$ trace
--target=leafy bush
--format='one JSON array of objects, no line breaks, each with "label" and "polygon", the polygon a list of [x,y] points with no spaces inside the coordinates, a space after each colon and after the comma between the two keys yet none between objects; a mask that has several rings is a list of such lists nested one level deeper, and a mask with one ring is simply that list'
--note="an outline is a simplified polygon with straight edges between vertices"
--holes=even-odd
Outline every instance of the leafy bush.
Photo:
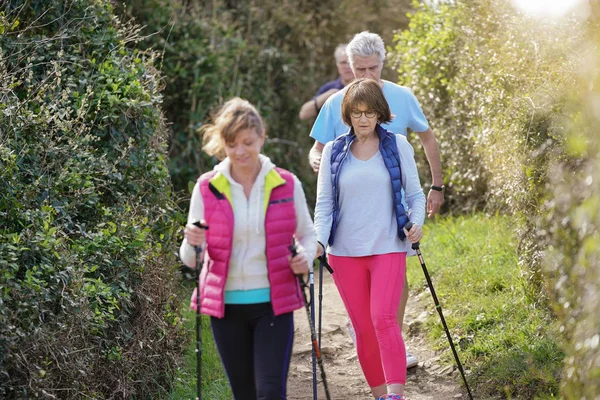
[{"label": "leafy bush", "polygon": [[562,393],[568,399],[594,399],[599,395],[598,344],[598,193],[593,184],[598,178],[597,100],[598,74],[598,4],[590,1],[590,19],[587,23],[569,18],[554,22],[530,19],[514,11],[507,2],[492,0],[465,0],[432,7],[423,6],[411,17],[410,30],[396,36],[395,59],[401,82],[412,87],[421,100],[440,140],[446,182],[450,186],[449,201],[451,210],[459,212],[473,207],[506,212],[515,216],[519,259],[527,283],[525,295],[536,308],[551,310],[561,323],[562,336],[559,340],[566,354]]},{"label": "leafy bush", "polygon": [[276,0],[262,1],[260,8],[251,2],[216,1],[208,3],[200,1],[175,2],[164,0],[126,0],[119,12],[144,28],[145,39],[139,44],[162,52],[159,65],[165,78],[165,111],[173,133],[170,143],[170,170],[176,190],[186,189],[191,181],[195,181],[200,172],[212,169],[216,160],[201,153],[201,141],[196,132],[218,106],[232,96],[241,96],[256,104],[265,120],[269,138],[263,150],[277,165],[292,170],[303,182],[310,203],[315,202],[316,178],[308,165],[307,154],[314,141],[309,138],[310,126],[298,120],[297,115],[301,105],[311,97],[320,85],[334,78],[336,73],[333,52],[337,44],[349,39],[355,33],[370,27],[390,39],[392,30],[404,27],[407,21],[404,13],[408,8],[408,1],[380,2],[366,5],[361,1],[282,2]]},{"label": "leafy bush", "polygon": [[[556,116],[564,107],[566,90],[573,85],[573,60],[577,58],[576,52],[583,41],[581,22],[568,20],[557,23],[531,20],[513,10],[508,3],[495,0],[465,1],[443,3],[439,7],[425,6],[411,18],[410,29],[396,36],[395,58],[401,82],[414,89],[435,129],[441,149],[444,178],[449,188],[447,207],[458,212],[477,208],[491,211],[502,210],[518,217],[516,228],[520,237],[519,262],[525,266],[531,286],[530,297],[541,303],[546,303],[547,297],[540,271],[544,248],[534,231],[539,208],[544,202],[544,187],[551,157],[560,157],[562,140],[555,123]],[[425,170],[422,156],[419,170]]]},{"label": "leafy bush", "polygon": [[129,49],[125,45],[137,37],[134,29],[119,22],[106,2],[91,0],[38,1],[5,1],[0,16],[0,147],[0,276],[0,393],[3,398],[52,397],[56,398],[145,397],[168,383],[165,371],[169,369],[179,345],[174,327],[177,319],[173,296],[172,266],[175,262],[172,252],[176,220],[166,162],[166,131],[160,108],[162,83],[154,65],[156,54]]},{"label": "leafy bush", "polygon": [[411,87],[421,102],[440,143],[445,181],[449,187],[448,206],[455,211],[469,210],[473,207],[520,212],[539,204],[539,192],[548,161],[543,150],[557,141],[550,129],[554,112],[562,105],[561,93],[573,82],[568,72],[572,66],[566,55],[581,42],[580,24],[569,20],[557,26],[539,21],[532,21],[514,11],[507,2],[492,0],[443,2],[438,6],[422,6],[411,18],[409,29],[396,35],[392,58],[398,70],[400,83]]},{"label": "leafy bush", "polygon": [[297,112],[307,96],[297,96],[300,87],[315,91],[317,85],[312,83],[312,76],[302,76],[301,69],[310,44],[321,45],[317,30],[309,30],[319,20],[309,21],[306,7],[278,2],[259,8],[248,5],[232,5],[216,3],[209,7],[199,2],[180,3],[161,0],[134,0],[125,2],[126,8],[120,12],[146,27],[144,31],[148,35],[141,45],[161,51],[160,67],[165,75],[165,109],[172,131],[170,146],[170,169],[175,187],[180,190],[185,189],[196,179],[200,172],[212,169],[217,160],[201,153],[201,139],[196,131],[222,102],[233,96],[241,96],[256,104],[266,122],[269,138],[265,151],[277,164],[289,168],[309,181],[314,179],[307,164],[306,155],[311,144],[307,129],[297,120]]},{"label": "leafy bush", "polygon": [[597,100],[600,95],[600,73],[598,69],[600,62],[600,5],[596,3],[591,5],[593,13],[587,28],[586,45],[579,60],[577,80],[565,94],[565,110],[554,123],[565,143],[565,151],[558,157],[553,157],[548,173],[549,181],[546,187],[546,202],[537,221],[538,238],[547,249],[544,261],[545,270],[550,280],[554,310],[561,324],[561,329],[566,339],[564,344],[566,355],[563,376],[562,393],[566,399],[596,399],[600,394],[600,315],[598,311],[600,302],[600,188],[597,183],[600,179],[600,142],[597,131],[600,120]]}]

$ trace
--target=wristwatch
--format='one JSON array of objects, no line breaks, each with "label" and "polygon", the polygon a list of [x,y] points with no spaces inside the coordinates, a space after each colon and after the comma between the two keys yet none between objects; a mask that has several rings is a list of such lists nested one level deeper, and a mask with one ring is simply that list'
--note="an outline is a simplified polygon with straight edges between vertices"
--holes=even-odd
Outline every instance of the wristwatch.
[{"label": "wristwatch", "polygon": [[432,190],[438,191],[444,193],[445,189],[445,185],[438,186],[434,185],[431,185],[430,188]]}]

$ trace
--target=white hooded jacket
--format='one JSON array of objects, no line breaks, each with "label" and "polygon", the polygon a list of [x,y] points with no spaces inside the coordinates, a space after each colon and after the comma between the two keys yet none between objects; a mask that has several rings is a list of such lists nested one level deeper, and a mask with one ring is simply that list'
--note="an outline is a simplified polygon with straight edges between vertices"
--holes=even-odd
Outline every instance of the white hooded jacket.
[{"label": "white hooded jacket", "polygon": [[[265,217],[262,205],[264,201],[264,183],[266,174],[275,167],[269,158],[261,154],[259,158],[262,166],[247,199],[242,186],[232,178],[230,172],[231,163],[228,157],[217,165],[214,169],[225,176],[230,184],[233,206],[234,221],[233,242],[228,275],[225,291],[262,289],[269,287],[266,253]],[[314,258],[316,254],[317,242],[313,223],[309,213],[304,192],[300,181],[294,175],[294,203],[296,215],[296,238],[298,242],[298,252],[305,252],[308,262],[308,266],[311,271]],[[188,223],[204,219],[204,206],[198,183],[196,183],[192,194],[188,219]],[[180,249],[180,257],[185,264],[190,267],[195,267],[195,249],[184,240]]]}]

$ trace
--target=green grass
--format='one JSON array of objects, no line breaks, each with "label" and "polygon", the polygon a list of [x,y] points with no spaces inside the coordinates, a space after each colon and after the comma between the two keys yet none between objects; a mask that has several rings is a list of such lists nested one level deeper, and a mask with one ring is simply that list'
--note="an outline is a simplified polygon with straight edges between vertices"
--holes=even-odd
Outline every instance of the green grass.
[{"label": "green grass", "polygon": [[[553,334],[555,326],[549,310],[539,305],[531,295],[531,288],[527,280],[527,271],[518,265],[515,239],[509,217],[474,215],[466,217],[452,217],[437,219],[435,223],[427,223],[424,228],[424,237],[421,248],[422,254],[463,365],[470,372],[468,380],[474,395],[480,399],[482,395],[524,399],[541,398],[552,398],[558,391],[563,355]],[[428,295],[426,299],[430,314],[426,327],[429,339],[436,349],[444,351],[445,360],[449,363],[454,362],[439,316],[434,307],[432,298]],[[423,290],[427,283],[417,257],[410,257],[408,265],[408,277],[412,290]]]},{"label": "green grass", "polygon": [[[202,316],[202,393],[203,399],[225,399],[232,398],[229,384],[221,363],[212,335],[210,325],[210,319],[206,316]],[[186,298],[182,306],[185,310],[183,316],[184,329],[189,332],[188,338],[189,342],[187,346],[181,366],[175,373],[173,385],[171,392],[168,398],[174,400],[187,400],[196,398],[196,382],[197,360],[195,351],[196,347],[196,326],[195,311],[188,309],[189,299]]]}]

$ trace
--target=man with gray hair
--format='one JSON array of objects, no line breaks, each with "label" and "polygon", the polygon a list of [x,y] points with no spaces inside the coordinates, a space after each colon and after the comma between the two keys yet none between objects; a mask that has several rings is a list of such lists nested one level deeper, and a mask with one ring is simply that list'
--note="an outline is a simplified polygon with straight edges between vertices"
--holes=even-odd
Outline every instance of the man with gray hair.
[{"label": "man with gray hair", "polygon": [[316,117],[320,109],[328,98],[343,88],[354,79],[354,75],[349,65],[348,58],[346,54],[346,44],[339,44],[336,48],[334,54],[339,75],[339,76],[336,80],[328,82],[321,86],[313,98],[305,103],[301,108],[299,113],[299,117],[302,121]]},{"label": "man with gray hair", "polygon": [[[427,213],[430,218],[438,212],[444,201],[444,189],[438,144],[418,101],[410,89],[382,79],[381,74],[386,54],[385,46],[381,37],[374,33],[365,31],[355,35],[346,48],[348,59],[355,78],[370,78],[376,80],[382,88],[394,119],[389,123],[382,124],[382,127],[394,133],[406,136],[409,128],[417,134],[424,148],[425,154],[429,163],[432,179],[427,199]],[[349,127],[343,123],[341,112],[341,105],[346,90],[340,90],[328,98],[322,107],[312,128],[310,136],[316,140],[309,154],[309,159],[311,166],[316,173],[319,169],[323,148],[326,143],[349,131]],[[405,280],[398,312],[398,321],[401,329],[408,297],[408,282]],[[417,364],[416,358],[407,352],[407,367],[411,367]],[[352,328],[350,324],[349,329],[352,335]]]}]

